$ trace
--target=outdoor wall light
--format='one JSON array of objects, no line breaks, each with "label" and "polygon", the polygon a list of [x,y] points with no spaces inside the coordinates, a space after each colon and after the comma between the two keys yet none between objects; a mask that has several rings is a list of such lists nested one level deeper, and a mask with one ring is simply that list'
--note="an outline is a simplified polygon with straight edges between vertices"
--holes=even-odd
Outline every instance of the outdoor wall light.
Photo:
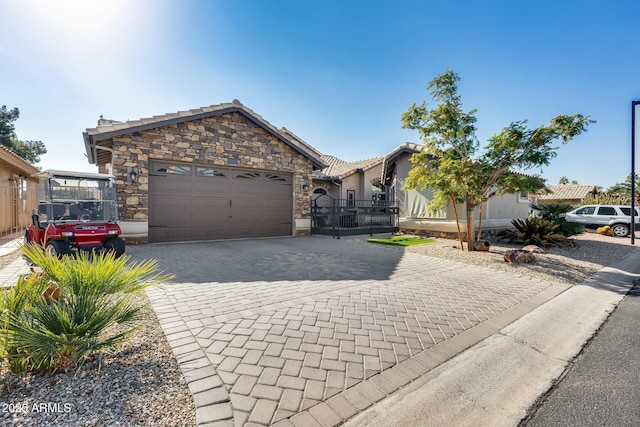
[{"label": "outdoor wall light", "polygon": [[135,183],[138,182],[139,175],[139,171],[137,167],[128,167],[127,170],[127,181]]},{"label": "outdoor wall light", "polygon": [[301,191],[306,192],[308,189],[308,182],[306,181],[302,181],[301,186]]}]

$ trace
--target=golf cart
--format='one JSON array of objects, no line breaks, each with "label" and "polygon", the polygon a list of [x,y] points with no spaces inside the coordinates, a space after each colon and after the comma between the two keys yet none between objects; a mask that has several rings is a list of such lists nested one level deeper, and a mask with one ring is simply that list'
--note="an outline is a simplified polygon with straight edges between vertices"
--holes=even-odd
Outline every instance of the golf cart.
[{"label": "golf cart", "polygon": [[39,202],[36,210],[32,216],[32,223],[28,228],[25,235],[25,243],[36,243],[58,257],[78,250],[97,251],[113,251],[117,257],[125,253],[125,242],[119,237],[121,230],[117,223],[117,209],[115,184],[113,175],[50,170],[46,170],[33,175],[40,180],[38,191]]}]

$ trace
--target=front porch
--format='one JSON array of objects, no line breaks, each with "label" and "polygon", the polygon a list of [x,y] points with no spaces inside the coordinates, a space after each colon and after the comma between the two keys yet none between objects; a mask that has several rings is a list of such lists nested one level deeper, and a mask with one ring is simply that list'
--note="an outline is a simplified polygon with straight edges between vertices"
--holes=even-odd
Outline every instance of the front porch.
[{"label": "front porch", "polygon": [[339,238],[340,236],[392,232],[399,231],[399,222],[398,203],[378,200],[358,200],[336,199],[328,195],[322,195],[311,201],[311,234],[331,235]]}]

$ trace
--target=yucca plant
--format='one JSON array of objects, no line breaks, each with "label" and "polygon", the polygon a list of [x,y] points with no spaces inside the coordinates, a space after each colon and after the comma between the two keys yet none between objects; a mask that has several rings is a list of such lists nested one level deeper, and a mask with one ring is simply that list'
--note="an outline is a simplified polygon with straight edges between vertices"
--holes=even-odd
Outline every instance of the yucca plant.
[{"label": "yucca plant", "polygon": [[524,219],[515,219],[511,221],[516,230],[505,230],[499,233],[498,236],[507,239],[512,242],[516,242],[526,244],[533,244],[543,246],[547,246],[561,244],[566,241],[566,236],[558,232],[559,225],[553,221],[534,216]]},{"label": "yucca plant", "polygon": [[81,252],[75,257],[56,258],[35,245],[22,248],[28,259],[42,269],[42,274],[35,275],[18,283],[16,295],[9,294],[3,299],[5,326],[2,335],[3,350],[9,361],[11,370],[32,369],[43,371],[67,370],[80,367],[89,356],[126,339],[137,327],[141,306],[135,298],[145,287],[170,280],[171,276],[159,272],[156,261],[132,262],[128,256],[116,257],[111,253],[89,253]]}]

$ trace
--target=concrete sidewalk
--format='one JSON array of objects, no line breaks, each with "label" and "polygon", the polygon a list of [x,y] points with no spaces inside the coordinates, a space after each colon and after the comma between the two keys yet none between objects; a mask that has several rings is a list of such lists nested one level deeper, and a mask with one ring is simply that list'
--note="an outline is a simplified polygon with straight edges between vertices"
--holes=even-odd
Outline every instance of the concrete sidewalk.
[{"label": "concrete sidewalk", "polygon": [[[0,288],[13,286],[21,275],[29,274],[31,271],[26,262],[21,256],[2,269],[0,269]],[[0,239],[0,256],[8,255],[18,250],[22,244],[23,240],[20,236],[20,238]]]}]

